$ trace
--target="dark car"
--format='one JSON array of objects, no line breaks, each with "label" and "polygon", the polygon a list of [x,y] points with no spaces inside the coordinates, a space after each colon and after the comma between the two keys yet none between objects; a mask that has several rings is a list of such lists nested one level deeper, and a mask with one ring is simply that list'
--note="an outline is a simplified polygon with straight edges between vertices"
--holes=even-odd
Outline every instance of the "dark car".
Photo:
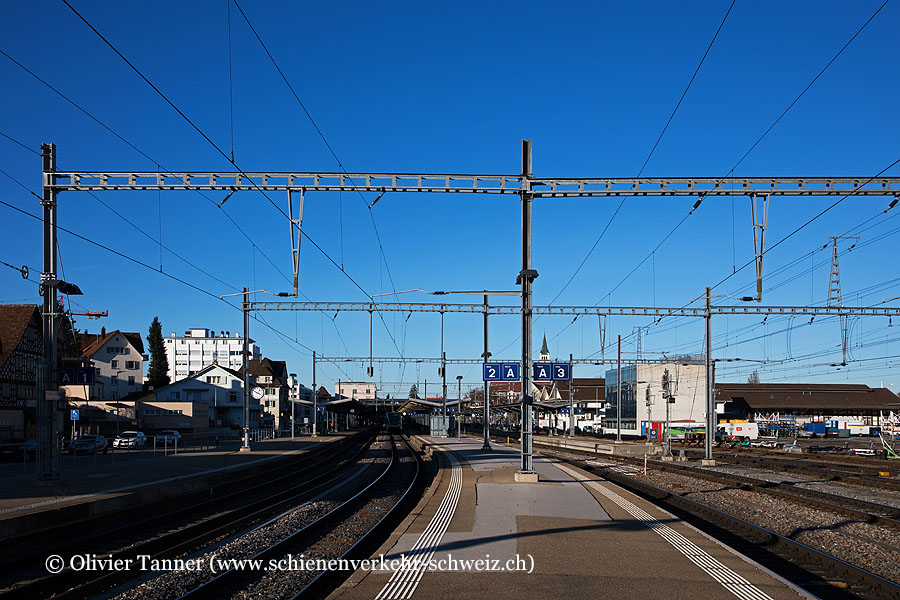
[{"label": "dark car", "polygon": [[17,439],[0,442],[0,458],[5,459],[20,460],[29,460],[36,457],[37,444],[36,440],[29,438],[24,439]]},{"label": "dark car", "polygon": [[70,444],[68,450],[69,454],[86,453],[96,454],[97,452],[107,453],[109,447],[106,438],[100,435],[82,435],[75,438]]}]

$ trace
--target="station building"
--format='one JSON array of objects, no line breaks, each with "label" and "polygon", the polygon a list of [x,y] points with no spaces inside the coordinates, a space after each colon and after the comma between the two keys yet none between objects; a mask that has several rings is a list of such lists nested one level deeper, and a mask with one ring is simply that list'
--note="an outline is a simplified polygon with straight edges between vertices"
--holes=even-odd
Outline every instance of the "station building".
[{"label": "station building", "polygon": [[821,422],[831,419],[845,419],[875,427],[882,427],[886,418],[900,409],[900,398],[887,388],[873,388],[860,384],[839,384],[731,383],[722,383],[715,386],[717,405],[721,407],[720,419],[731,420],[747,420],[768,423],[777,428],[803,427],[807,422]]}]

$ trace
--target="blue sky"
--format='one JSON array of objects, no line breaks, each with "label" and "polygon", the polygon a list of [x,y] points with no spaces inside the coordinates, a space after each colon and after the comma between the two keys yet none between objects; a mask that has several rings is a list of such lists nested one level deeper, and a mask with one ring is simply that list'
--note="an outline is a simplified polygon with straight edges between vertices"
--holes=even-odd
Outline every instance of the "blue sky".
[{"label": "blue sky", "polygon": [[[636,176],[731,3],[448,3],[244,3],[240,4],[346,169],[352,172],[518,173],[521,138],[534,139],[534,173],[539,176]],[[143,151],[150,161],[0,55],[0,131],[37,150],[41,142],[56,142],[60,169],[111,170],[233,170],[229,164],[60,1],[10,4],[0,28],[0,48]],[[186,3],[72,2],[74,6],[220,147],[231,152],[243,171],[336,171],[339,166],[232,3],[231,8],[232,89],[229,85],[227,1]],[[737,2],[646,169],[646,176],[723,176],[877,9],[881,2]],[[519,203],[513,196],[387,194],[372,210],[387,261],[383,262],[365,199],[353,193],[310,193],[303,230],[369,294],[411,289],[511,289],[520,266]],[[139,232],[90,195],[70,192],[60,196],[60,224],[159,269],[161,243],[217,278],[212,278],[163,250],[162,269],[217,296],[243,287],[287,290],[291,264],[287,223],[258,193],[237,193],[220,209],[193,192],[104,192],[99,197],[144,232]],[[739,167],[735,175],[874,175],[900,157],[896,111],[899,6],[890,1]],[[753,258],[749,199],[707,199],[639,269],[617,286],[689,211],[694,199],[639,198],[627,200],[592,255],[555,303],[682,306]],[[837,319],[718,318],[713,321],[715,356],[769,361],[723,364],[718,379],[741,381],[756,367],[763,381],[857,382],[900,386],[895,367],[900,348],[886,317],[851,321],[851,364],[841,369]],[[900,294],[894,251],[900,208],[882,214],[890,198],[850,198],[766,255],[765,304],[824,303],[828,289],[828,236],[848,233],[865,221],[858,247],[839,257],[845,304],[870,305]],[[107,320],[78,319],[77,327],[145,331],[157,315],[166,334],[194,327],[239,331],[239,310],[159,274],[61,232],[60,247],[65,276],[86,292],[73,307],[110,311]],[[554,199],[535,202],[535,304],[547,304],[558,294],[597,239],[619,202],[615,199]],[[265,320],[290,341],[255,322],[250,328],[266,356],[283,360],[309,384],[312,349],[331,357],[368,354],[367,314],[269,313]],[[439,316],[386,314],[375,330],[375,355],[439,356]],[[312,300],[359,301],[367,296],[305,239],[301,259],[301,292]],[[534,322],[535,351],[545,332],[555,357],[600,355],[597,318],[544,317]],[[0,261],[41,267],[40,223],[0,204]],[[703,348],[702,322],[670,319],[650,328],[643,345],[646,352],[697,353]],[[767,238],[772,245],[832,202],[826,199],[773,198]],[[451,359],[481,355],[481,318],[449,314],[445,318],[445,350]],[[0,137],[0,168],[39,194],[41,158]],[[415,380],[438,381],[436,366],[377,367],[375,379],[404,393]],[[518,318],[497,316],[491,323],[491,347],[499,357],[518,357]],[[38,301],[34,285],[0,264],[0,302]],[[649,320],[610,317],[606,343],[622,333],[625,356],[635,352],[633,329]],[[0,176],[3,200],[38,215],[38,200],[5,176]],[[319,382],[365,377],[363,364],[321,365]],[[755,279],[749,266],[715,289],[715,293],[750,294]],[[480,368],[452,366],[447,376],[478,385]],[[575,376],[601,375],[605,367],[584,365]],[[429,302],[433,296],[405,294],[403,300]]]}]

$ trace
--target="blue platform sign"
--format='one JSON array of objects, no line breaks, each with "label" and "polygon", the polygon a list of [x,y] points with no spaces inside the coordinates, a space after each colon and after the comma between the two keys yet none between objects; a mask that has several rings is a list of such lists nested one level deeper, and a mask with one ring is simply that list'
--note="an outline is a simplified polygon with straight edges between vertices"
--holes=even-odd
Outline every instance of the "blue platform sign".
[{"label": "blue platform sign", "polygon": [[501,380],[506,381],[518,381],[520,378],[520,365],[517,363],[501,363]]},{"label": "blue platform sign", "polygon": [[79,420],[79,409],[71,409],[70,414],[71,412],[71,421],[75,421]]},{"label": "blue platform sign", "polygon": [[483,381],[502,381],[501,372],[501,367],[500,363],[483,363]]},{"label": "blue platform sign", "polygon": [[91,367],[63,367],[58,370],[58,385],[93,385],[94,381],[95,369]]},{"label": "blue platform sign", "polygon": [[568,363],[552,363],[552,381],[569,381],[571,378],[571,365]]},{"label": "blue platform sign", "polygon": [[552,381],[552,364],[550,363],[537,362],[533,364],[533,381]]}]

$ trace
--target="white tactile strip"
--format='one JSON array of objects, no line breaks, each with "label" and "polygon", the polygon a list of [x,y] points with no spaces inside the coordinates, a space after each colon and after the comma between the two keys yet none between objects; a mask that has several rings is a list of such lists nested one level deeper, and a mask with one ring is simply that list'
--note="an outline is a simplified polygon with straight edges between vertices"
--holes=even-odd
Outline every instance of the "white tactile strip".
[{"label": "white tactile strip", "polygon": [[577,472],[562,465],[556,464],[559,468],[577,480],[591,487],[615,503],[656,533],[735,596],[744,600],[772,600],[772,598],[734,571],[717,560],[687,538],[620,495],[594,481],[586,480]]},{"label": "white tactile strip", "polygon": [[428,565],[445,534],[457,507],[462,487],[462,467],[455,457],[449,452],[445,454],[451,463],[451,475],[450,484],[441,504],[429,524],[406,556],[407,560],[400,569],[394,572],[389,581],[376,596],[376,600],[407,600],[412,597]]}]

